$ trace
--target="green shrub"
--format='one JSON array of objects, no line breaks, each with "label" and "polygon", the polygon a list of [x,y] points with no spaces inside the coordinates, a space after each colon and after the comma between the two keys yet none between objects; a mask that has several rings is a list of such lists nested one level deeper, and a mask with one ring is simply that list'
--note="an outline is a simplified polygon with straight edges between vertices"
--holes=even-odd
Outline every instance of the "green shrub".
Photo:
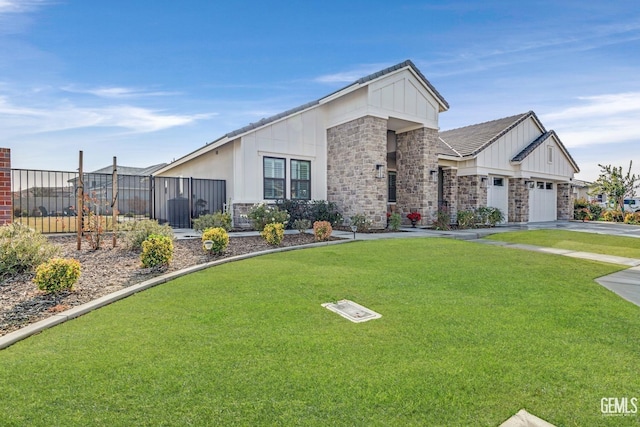
[{"label": "green shrub", "polygon": [[280,223],[270,223],[266,224],[262,232],[260,233],[261,235],[269,245],[276,246],[280,245],[284,237],[284,224]]},{"label": "green shrub", "polygon": [[330,222],[326,221],[316,221],[313,225],[314,236],[316,241],[328,241],[331,236],[333,230]]},{"label": "green shrub", "polygon": [[356,214],[352,216],[351,215],[350,221],[351,219],[351,225],[355,225],[357,227],[357,231],[360,232],[368,232],[371,225],[371,220],[367,219],[365,215],[363,214]]},{"label": "green shrub", "polygon": [[433,225],[436,230],[450,230],[450,224],[451,220],[449,212],[445,210],[439,210],[436,215],[436,219],[433,221]]},{"label": "green shrub", "polygon": [[81,266],[79,260],[71,259],[53,258],[37,266],[35,276],[33,280],[39,289],[48,293],[66,290],[71,290],[74,284],[76,284],[79,278],[81,270]]},{"label": "green shrub", "polygon": [[323,200],[313,200],[310,205],[310,209],[311,213],[309,219],[314,222],[319,221],[327,221],[333,226],[343,223],[343,218],[341,214],[338,210],[336,203]]},{"label": "green shrub", "polygon": [[229,237],[227,231],[222,227],[215,227],[204,230],[202,237],[202,242],[209,240],[213,242],[212,247],[209,251],[215,254],[219,254],[224,252],[228,246],[229,242]]},{"label": "green shrub", "polygon": [[123,237],[125,247],[130,250],[141,250],[143,242],[151,235],[161,235],[173,239],[173,229],[168,225],[159,225],[157,221],[145,219],[146,220],[134,221],[128,221],[120,225],[119,229]]},{"label": "green shrub", "polygon": [[25,272],[32,271],[39,265],[55,256],[59,253],[59,248],[49,242],[46,237],[39,232],[25,225],[18,223],[6,224],[0,227],[0,278]]},{"label": "green shrub", "polygon": [[623,220],[623,216],[621,211],[617,210],[607,210],[602,214],[602,218],[604,221],[613,222],[622,222]]},{"label": "green shrub", "polygon": [[459,229],[465,229],[473,227],[475,223],[476,216],[474,211],[469,210],[457,211],[457,221]]},{"label": "green shrub", "polygon": [[504,215],[500,209],[493,207],[487,207],[487,211],[485,223],[492,227],[496,226],[497,224],[502,222],[505,218]]},{"label": "green shrub", "polygon": [[305,200],[280,199],[276,201],[276,206],[281,211],[286,211],[289,215],[289,220],[287,228],[295,228],[294,223],[298,220],[308,220],[312,219],[312,206],[309,201]]},{"label": "green shrub", "polygon": [[230,231],[232,227],[232,219],[230,214],[218,211],[213,214],[209,214],[203,215],[193,220],[193,229],[197,231],[203,231],[207,229],[216,227],[220,227],[227,231]]},{"label": "green shrub", "polygon": [[297,230],[300,234],[304,233],[307,229],[311,228],[311,223],[312,222],[307,219],[298,219],[293,222],[293,228]]},{"label": "green shrub", "polygon": [[591,203],[590,201],[588,208],[591,214],[591,219],[593,220],[597,220],[601,217],[603,210],[602,206],[600,206],[597,202],[593,201]]},{"label": "green shrub", "polygon": [[151,234],[142,244],[142,249],[141,258],[142,266],[145,268],[159,267],[168,266],[172,259],[174,247],[173,246],[173,240],[167,236]]},{"label": "green shrub", "polygon": [[262,203],[255,204],[250,210],[247,216],[251,223],[253,228],[257,231],[262,231],[267,224],[274,223],[280,223],[286,225],[289,219],[289,214],[285,211],[281,211],[276,205],[270,205],[265,202],[260,202]]},{"label": "green shrub", "polygon": [[393,231],[398,231],[401,225],[402,219],[401,215],[396,212],[394,212],[390,214],[388,224],[389,228]]},{"label": "green shrub", "polygon": [[626,213],[624,219],[624,223],[629,224],[640,224],[640,211],[633,213]]}]

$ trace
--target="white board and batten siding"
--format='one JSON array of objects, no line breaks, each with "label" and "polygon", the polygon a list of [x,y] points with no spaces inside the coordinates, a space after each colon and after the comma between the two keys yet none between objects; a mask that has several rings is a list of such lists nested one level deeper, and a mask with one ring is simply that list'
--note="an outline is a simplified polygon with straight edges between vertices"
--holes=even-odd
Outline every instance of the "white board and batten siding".
[{"label": "white board and batten siding", "polygon": [[477,167],[495,170],[503,170],[512,174],[513,168],[510,163],[512,159],[543,133],[533,119],[529,118],[521,123],[504,135],[499,138],[483,150],[477,156]]},{"label": "white board and batten siding", "polygon": [[437,100],[410,71],[406,70],[400,73],[390,75],[371,84],[368,89],[368,102],[372,112],[380,115],[408,121],[427,127],[437,129],[439,108]]}]

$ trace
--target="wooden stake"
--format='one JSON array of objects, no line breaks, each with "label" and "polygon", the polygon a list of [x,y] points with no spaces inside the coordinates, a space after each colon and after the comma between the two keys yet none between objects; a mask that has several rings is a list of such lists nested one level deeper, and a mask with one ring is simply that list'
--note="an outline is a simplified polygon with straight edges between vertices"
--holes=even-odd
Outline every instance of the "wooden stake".
[{"label": "wooden stake", "polygon": [[83,168],[83,151],[79,151],[79,175],[77,193],[77,204],[76,208],[77,218],[77,250],[81,250],[82,232],[83,223],[84,201],[84,191]]}]

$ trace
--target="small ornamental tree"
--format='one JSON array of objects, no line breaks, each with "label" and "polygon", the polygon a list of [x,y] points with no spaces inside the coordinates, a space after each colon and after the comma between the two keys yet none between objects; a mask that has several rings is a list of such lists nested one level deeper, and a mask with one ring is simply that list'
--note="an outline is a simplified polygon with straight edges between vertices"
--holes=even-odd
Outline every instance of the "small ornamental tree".
[{"label": "small ornamental tree", "polygon": [[613,167],[610,165],[598,165],[601,169],[601,173],[599,177],[594,183],[591,188],[591,194],[602,194],[606,196],[608,201],[613,204],[613,208],[624,213],[624,199],[635,197],[637,188],[640,188],[640,177],[631,173],[632,161],[630,161],[628,171],[624,175],[622,167]]}]

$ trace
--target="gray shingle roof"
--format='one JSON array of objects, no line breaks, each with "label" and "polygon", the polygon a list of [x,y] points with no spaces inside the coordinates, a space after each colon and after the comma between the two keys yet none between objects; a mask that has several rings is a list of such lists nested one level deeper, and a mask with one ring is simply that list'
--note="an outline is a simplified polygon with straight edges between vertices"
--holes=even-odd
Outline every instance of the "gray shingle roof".
[{"label": "gray shingle roof", "polygon": [[361,85],[398,70],[408,67],[412,69],[416,74],[438,99],[448,110],[449,104],[413,63],[410,59],[403,62],[361,78],[354,82],[323,97],[318,99],[267,118],[264,118],[259,121],[230,132],[213,142],[226,138],[232,138],[236,136],[278,120],[288,116],[320,104],[321,101],[337,93],[356,85]]},{"label": "gray shingle roof", "polygon": [[456,152],[457,157],[472,156],[477,154],[529,117],[534,117],[545,133],[545,129],[532,111],[529,112],[482,123],[445,131],[439,133],[440,139],[445,143],[440,145],[441,152],[437,154],[451,155]]},{"label": "gray shingle roof", "polygon": [[[160,164],[154,165],[146,167],[131,167],[127,166],[117,165],[117,171],[119,175],[138,175],[147,176],[152,174],[156,171],[167,165],[165,162]],[[105,174],[111,174],[113,170],[113,166],[111,165],[88,173]]]}]

